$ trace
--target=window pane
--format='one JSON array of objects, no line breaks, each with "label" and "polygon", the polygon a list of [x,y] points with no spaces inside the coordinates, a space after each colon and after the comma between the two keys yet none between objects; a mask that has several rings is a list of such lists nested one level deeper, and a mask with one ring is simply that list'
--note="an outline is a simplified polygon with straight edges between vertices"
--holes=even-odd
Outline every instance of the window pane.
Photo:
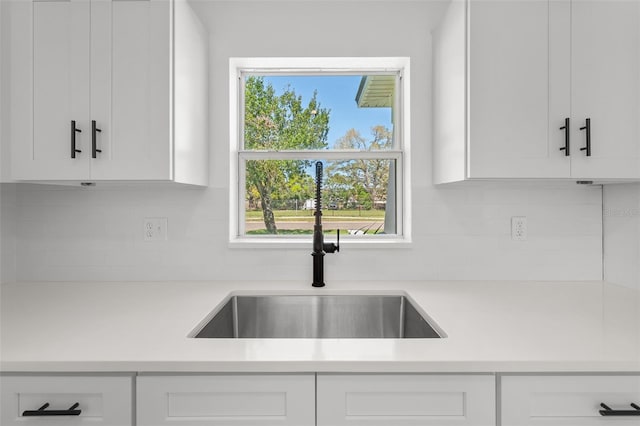
[{"label": "window pane", "polygon": [[[352,235],[396,234],[395,213],[395,186],[396,161],[389,159],[348,159],[344,160],[325,160],[321,202],[323,230],[333,233],[337,229]],[[245,235],[299,235],[312,234],[315,218],[315,161],[307,160],[246,160],[245,165],[246,186],[245,209]]]},{"label": "window pane", "polygon": [[334,149],[381,150],[393,148],[393,130],[396,75],[367,75],[247,75],[244,79],[244,150],[330,150]]}]

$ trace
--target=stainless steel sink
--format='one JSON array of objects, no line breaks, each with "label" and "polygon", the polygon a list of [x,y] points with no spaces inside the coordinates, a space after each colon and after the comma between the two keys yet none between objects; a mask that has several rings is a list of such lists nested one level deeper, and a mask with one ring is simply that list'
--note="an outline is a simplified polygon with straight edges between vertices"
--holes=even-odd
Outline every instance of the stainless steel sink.
[{"label": "stainless steel sink", "polygon": [[370,295],[231,295],[189,335],[196,338],[439,338],[445,334],[426,319],[405,295]]}]

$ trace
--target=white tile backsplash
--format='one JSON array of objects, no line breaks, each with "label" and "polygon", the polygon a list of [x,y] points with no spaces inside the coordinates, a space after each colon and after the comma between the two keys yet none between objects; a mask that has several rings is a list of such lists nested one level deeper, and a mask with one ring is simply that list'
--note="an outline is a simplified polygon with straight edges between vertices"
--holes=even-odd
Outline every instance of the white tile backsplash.
[{"label": "white tile backsplash", "polygon": [[16,184],[0,184],[0,185],[0,282],[11,282],[15,281],[17,276],[16,269],[16,243],[17,209]]},{"label": "white tile backsplash", "polygon": [[605,278],[611,282],[629,287],[640,289],[640,183],[612,185],[606,187],[604,193],[604,210],[603,208],[605,253],[604,262]]},{"label": "white tile backsplash", "polygon": [[[311,279],[311,241],[308,249],[228,248],[227,190],[212,188],[121,187],[69,188],[23,184],[2,189],[3,213],[12,202],[14,215],[3,216],[4,227],[15,231],[16,277],[20,281],[61,280],[284,280]],[[596,280],[601,278],[601,188],[568,184],[529,183],[475,183],[457,187],[432,187],[415,189],[413,200],[413,244],[407,249],[367,249],[347,248],[325,259],[327,280],[429,280],[434,279],[467,280],[471,279]],[[143,241],[143,217],[168,217],[168,240],[157,242]],[[510,217],[515,215],[528,217],[529,239],[523,242],[510,240]],[[2,232],[3,243],[12,243]],[[2,256],[7,263],[11,257]]]}]

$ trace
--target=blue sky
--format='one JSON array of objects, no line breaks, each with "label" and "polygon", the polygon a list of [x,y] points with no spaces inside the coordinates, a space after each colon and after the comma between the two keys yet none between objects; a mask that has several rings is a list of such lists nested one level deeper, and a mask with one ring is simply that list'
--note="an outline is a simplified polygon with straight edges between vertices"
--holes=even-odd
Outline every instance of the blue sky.
[{"label": "blue sky", "polygon": [[279,95],[290,85],[298,96],[302,96],[303,105],[307,105],[316,89],[318,94],[317,98],[321,107],[330,109],[329,133],[327,141],[330,146],[350,129],[355,128],[367,141],[371,134],[370,127],[381,124],[392,130],[391,117],[391,108],[358,108],[355,99],[362,76],[310,76],[264,76],[265,82],[270,82]]}]

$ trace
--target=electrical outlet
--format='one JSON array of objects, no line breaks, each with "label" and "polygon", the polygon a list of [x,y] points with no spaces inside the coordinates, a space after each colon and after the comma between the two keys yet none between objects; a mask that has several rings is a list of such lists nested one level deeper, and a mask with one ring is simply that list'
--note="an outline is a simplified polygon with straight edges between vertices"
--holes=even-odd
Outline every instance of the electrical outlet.
[{"label": "electrical outlet", "polygon": [[527,218],[523,216],[514,217],[511,218],[511,234],[512,240],[519,241],[527,241]]},{"label": "electrical outlet", "polygon": [[144,218],[144,229],[143,229],[145,241],[167,241],[167,234],[168,218]]}]

